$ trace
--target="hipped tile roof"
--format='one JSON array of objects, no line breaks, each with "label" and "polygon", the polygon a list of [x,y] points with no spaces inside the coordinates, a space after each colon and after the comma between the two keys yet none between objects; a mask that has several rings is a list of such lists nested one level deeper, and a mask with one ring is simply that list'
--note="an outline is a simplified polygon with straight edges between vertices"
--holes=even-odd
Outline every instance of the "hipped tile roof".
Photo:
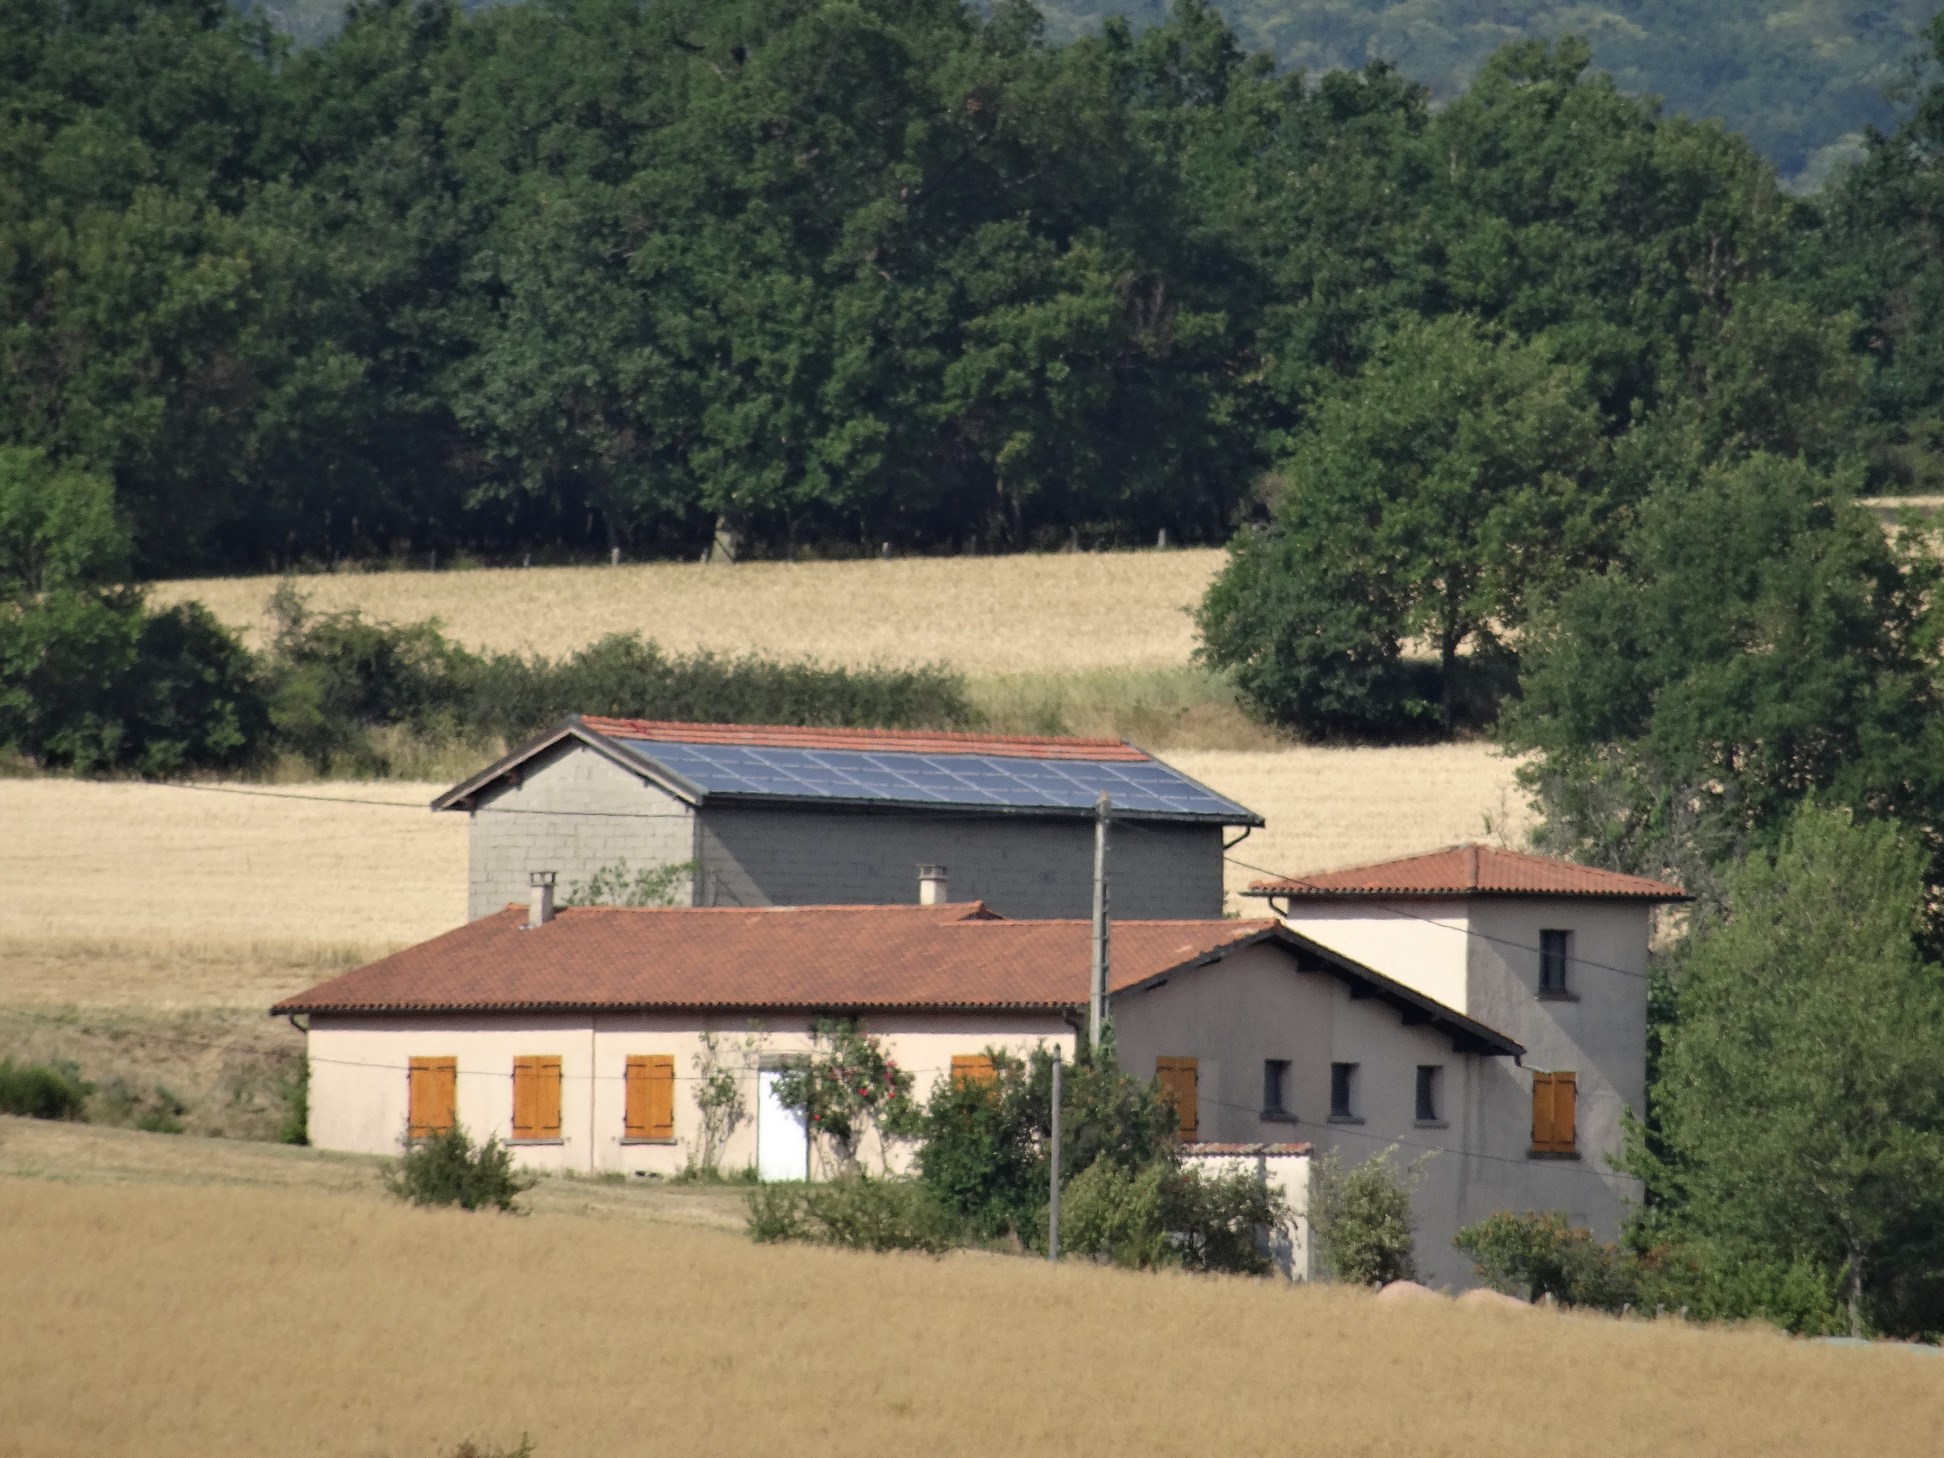
[{"label": "hipped tile roof", "polygon": [[[565,907],[542,927],[527,929],[525,909],[515,905],[279,1002],[274,1011],[693,1007],[780,1008],[1066,1008],[1087,1002],[1091,927],[1087,921],[1008,921],[975,902],[933,906],[636,909]],[[1274,921],[1122,921],[1112,925],[1112,991],[1125,987],[1277,928]]]},{"label": "hipped tile roof", "polygon": [[1688,895],[1678,887],[1660,881],[1593,868],[1567,861],[1468,843],[1412,857],[1301,876],[1252,882],[1248,894],[1306,899],[1337,899],[1387,896],[1465,897],[1480,896],[1569,896],[1649,901],[1688,901]]},{"label": "hipped tile roof", "polygon": [[583,715],[580,720],[591,730],[611,738],[645,741],[844,751],[888,751],[918,754],[957,754],[1057,760],[1145,762],[1152,756],[1123,740],[1064,737],[1001,735],[963,732],[706,724]]}]

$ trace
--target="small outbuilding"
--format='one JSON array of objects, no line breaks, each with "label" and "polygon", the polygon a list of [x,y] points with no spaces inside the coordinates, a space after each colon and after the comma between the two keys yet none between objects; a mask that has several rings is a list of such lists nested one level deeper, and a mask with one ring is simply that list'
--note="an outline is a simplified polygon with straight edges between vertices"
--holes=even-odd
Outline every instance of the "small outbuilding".
[{"label": "small outbuilding", "polygon": [[1096,806],[1103,793],[1111,802],[1111,840],[1113,915],[1123,919],[1219,917],[1222,913],[1224,836],[1261,824],[1262,818],[1128,742],[1098,739],[675,723],[575,715],[437,797],[432,809],[471,817],[468,916],[481,917],[526,894],[531,872],[555,870],[565,891],[610,867],[672,868],[667,899],[688,906],[899,904],[919,899],[921,866],[934,868],[933,894],[981,901],[1007,917],[1083,917],[1091,914]]}]

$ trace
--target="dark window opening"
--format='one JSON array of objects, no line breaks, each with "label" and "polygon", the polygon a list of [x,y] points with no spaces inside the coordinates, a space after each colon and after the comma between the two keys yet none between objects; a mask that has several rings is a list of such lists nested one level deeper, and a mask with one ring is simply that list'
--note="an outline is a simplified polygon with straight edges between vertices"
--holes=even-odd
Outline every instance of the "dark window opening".
[{"label": "dark window opening", "polygon": [[1540,967],[1539,988],[1540,994],[1563,995],[1568,993],[1568,964],[1570,952],[1570,931],[1549,929],[1540,931]]},{"label": "dark window opening", "polygon": [[1436,1123],[1442,1121],[1442,1065],[1419,1065],[1416,1071],[1416,1121],[1422,1123]]},{"label": "dark window opening", "polygon": [[1340,1063],[1331,1064],[1331,1104],[1330,1117],[1338,1119],[1347,1119],[1355,1117],[1354,1090],[1357,1063]]},{"label": "dark window opening", "polygon": [[1265,1061],[1263,1067],[1263,1098],[1262,1115],[1267,1116],[1287,1116],[1286,1097],[1288,1074],[1291,1063],[1287,1060],[1271,1059]]}]

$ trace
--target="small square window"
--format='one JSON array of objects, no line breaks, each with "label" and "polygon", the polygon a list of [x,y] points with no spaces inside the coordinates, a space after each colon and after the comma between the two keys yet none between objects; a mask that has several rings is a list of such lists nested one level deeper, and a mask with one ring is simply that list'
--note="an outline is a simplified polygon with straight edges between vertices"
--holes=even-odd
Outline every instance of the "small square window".
[{"label": "small square window", "polygon": [[1261,1112],[1263,1117],[1289,1117],[1289,1112],[1286,1105],[1288,1075],[1290,1067],[1289,1060],[1271,1059],[1265,1061],[1263,1067],[1263,1104]]},{"label": "small square window", "polygon": [[1540,932],[1540,959],[1539,992],[1543,995],[1565,996],[1569,993],[1568,969],[1572,934],[1567,930],[1547,929]]},{"label": "small square window", "polygon": [[1442,1122],[1443,1091],[1442,1086],[1443,1067],[1439,1065],[1419,1065],[1416,1071],[1415,1117],[1417,1122],[1429,1124]]},{"label": "small square window", "polygon": [[1331,1099],[1330,1118],[1335,1119],[1352,1119],[1356,1117],[1355,1104],[1355,1090],[1356,1076],[1359,1064],[1344,1062],[1338,1062],[1331,1065]]}]

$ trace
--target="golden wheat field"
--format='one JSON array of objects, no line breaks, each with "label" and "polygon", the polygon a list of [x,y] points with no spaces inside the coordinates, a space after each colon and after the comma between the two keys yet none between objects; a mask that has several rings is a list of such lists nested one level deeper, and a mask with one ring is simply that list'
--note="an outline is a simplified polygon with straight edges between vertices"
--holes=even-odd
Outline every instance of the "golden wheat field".
[{"label": "golden wheat field", "polygon": [[[467,821],[425,808],[438,786],[406,782],[184,787],[49,779],[0,780],[0,822],[9,829],[0,869],[11,894],[0,900],[0,1004],[91,1004],[160,1008],[261,1007],[359,960],[431,936],[464,920]],[[1487,817],[1506,818],[1514,839],[1525,829],[1509,763],[1481,744],[1409,749],[1295,749],[1272,752],[1179,751],[1167,757],[1181,769],[1264,814],[1270,824],[1236,849],[1237,859],[1278,871],[1300,872],[1431,848],[1486,833]],[[1243,865],[1229,866],[1232,892],[1259,874]]]},{"label": "golden wheat field", "polygon": [[739,1234],[675,1224],[538,1211],[527,1219],[413,1209],[358,1191],[0,1179],[0,1298],[16,1336],[0,1369],[0,1455],[37,1458],[125,1453],[164,1458],[277,1453],[444,1458],[466,1439],[497,1450],[530,1437],[535,1458],[615,1458],[631,1454],[1250,1455],[1710,1458],[1933,1455],[1944,1416],[1944,1359],[1925,1352],[1811,1346],[1768,1331],[1723,1331],[1539,1311],[1481,1311],[1440,1301],[1389,1306],[1356,1289],[1135,1273],[975,1253],[939,1259],[752,1245]]},{"label": "golden wheat field", "polygon": [[[401,622],[437,617],[456,640],[470,647],[560,654],[616,631],[636,631],[672,650],[754,651],[844,665],[946,663],[974,676],[1186,665],[1196,642],[1189,613],[1224,558],[1220,549],[1168,551],[720,565],[665,563],[621,566],[327,574],[293,579],[316,611],[356,607],[374,617]],[[281,579],[259,577],[172,581],[155,585],[157,603],[200,600],[224,621],[261,642],[267,601]]]}]

